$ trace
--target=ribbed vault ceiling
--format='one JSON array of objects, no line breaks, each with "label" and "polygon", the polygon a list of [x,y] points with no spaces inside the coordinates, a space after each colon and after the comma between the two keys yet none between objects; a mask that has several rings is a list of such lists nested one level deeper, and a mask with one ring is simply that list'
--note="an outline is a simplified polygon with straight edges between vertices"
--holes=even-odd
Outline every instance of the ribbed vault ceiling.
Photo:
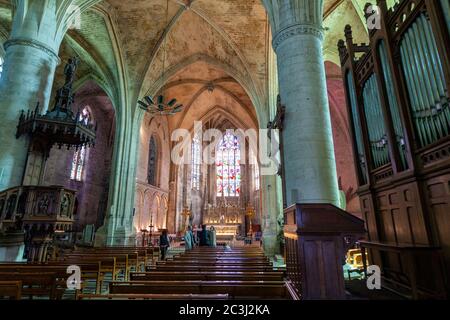
[{"label": "ribbed vault ceiling", "polygon": [[[126,92],[129,101],[148,93],[157,93],[163,83],[169,83],[166,92],[179,98],[189,108],[199,99],[204,99],[206,88],[211,85],[215,88],[213,95],[219,92],[230,100],[248,110],[251,118],[256,119],[253,104],[263,106],[267,96],[268,58],[271,36],[265,10],[260,0],[169,0],[168,9],[166,0],[105,0],[98,3],[82,14],[82,30],[70,30],[61,47],[61,56],[66,57],[73,54],[79,55],[86,64],[80,69],[79,78],[97,81],[117,103],[117,96]],[[337,41],[342,38],[345,24],[353,25],[355,41],[360,42],[368,41],[362,18],[362,9],[367,0],[325,0],[324,17],[325,34],[324,53],[327,60],[338,64]],[[0,41],[2,32],[9,32],[11,23],[11,9],[8,0],[0,0]],[[182,114],[171,121],[171,126],[176,126],[181,120]],[[162,78],[163,65],[168,75]]]}]

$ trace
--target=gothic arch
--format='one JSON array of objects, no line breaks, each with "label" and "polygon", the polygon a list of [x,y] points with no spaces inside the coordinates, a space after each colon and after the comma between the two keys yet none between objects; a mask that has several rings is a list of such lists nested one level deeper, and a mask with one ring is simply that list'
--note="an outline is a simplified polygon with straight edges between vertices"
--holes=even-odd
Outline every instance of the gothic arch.
[{"label": "gothic arch", "polygon": [[[257,92],[256,88],[250,79],[231,66],[224,62],[202,53],[198,53],[191,56],[174,65],[167,69],[163,76],[162,76],[154,82],[152,86],[147,89],[142,88],[140,96],[148,95],[153,96],[157,95],[159,91],[169,83],[171,78],[175,76],[184,69],[198,62],[204,62],[223,71],[238,83],[244,90],[250,99],[255,109],[255,112],[258,118],[264,115],[263,104],[256,92]],[[144,112],[138,108],[138,120],[139,122]]]}]

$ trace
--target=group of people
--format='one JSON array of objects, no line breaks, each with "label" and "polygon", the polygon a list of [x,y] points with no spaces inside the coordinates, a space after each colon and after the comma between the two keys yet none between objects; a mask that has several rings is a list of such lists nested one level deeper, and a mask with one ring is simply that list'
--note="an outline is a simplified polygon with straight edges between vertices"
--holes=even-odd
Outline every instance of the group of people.
[{"label": "group of people", "polygon": [[202,225],[201,229],[195,232],[192,228],[192,226],[188,226],[184,236],[185,248],[187,250],[192,250],[196,246],[203,246],[216,247],[217,243],[216,242],[216,231],[213,225],[208,231],[206,225]]},{"label": "group of people", "polygon": [[[201,229],[194,232],[191,226],[189,226],[185,233],[184,238],[185,246],[186,250],[191,250],[197,246],[203,246],[216,247],[216,229],[212,226],[208,231],[206,225],[202,225]],[[166,229],[163,229],[160,236],[159,243],[161,255],[161,259],[165,260],[167,252],[170,247],[171,240]]]}]

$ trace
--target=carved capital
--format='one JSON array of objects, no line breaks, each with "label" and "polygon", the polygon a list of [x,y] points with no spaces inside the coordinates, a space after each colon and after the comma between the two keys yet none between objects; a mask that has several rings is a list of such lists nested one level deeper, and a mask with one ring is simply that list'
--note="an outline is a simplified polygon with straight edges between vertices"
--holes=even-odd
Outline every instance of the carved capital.
[{"label": "carved capital", "polygon": [[309,24],[296,24],[278,31],[274,37],[272,42],[274,50],[276,51],[279,45],[283,42],[291,37],[298,35],[311,35],[317,37],[321,41],[323,41],[323,28],[315,25]]},{"label": "carved capital", "polygon": [[4,48],[6,52],[9,47],[16,46],[27,46],[35,48],[44,52],[56,61],[57,65],[58,64],[60,63],[60,59],[57,52],[55,52],[52,48],[45,44],[41,42],[31,39],[19,38],[15,38],[17,39],[11,39],[9,40],[4,43]]}]

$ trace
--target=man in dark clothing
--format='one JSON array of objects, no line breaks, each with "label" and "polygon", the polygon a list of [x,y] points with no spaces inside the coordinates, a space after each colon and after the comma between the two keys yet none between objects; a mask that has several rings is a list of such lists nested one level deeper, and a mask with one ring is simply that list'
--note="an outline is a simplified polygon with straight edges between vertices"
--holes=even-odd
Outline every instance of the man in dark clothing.
[{"label": "man in dark clothing", "polygon": [[159,242],[161,254],[161,259],[164,260],[165,260],[167,251],[170,246],[170,240],[168,235],[168,231],[165,229],[164,228],[160,237],[160,242]]},{"label": "man in dark clothing", "polygon": [[206,225],[203,225],[202,227],[202,231],[200,233],[200,246],[209,246],[209,238]]}]

